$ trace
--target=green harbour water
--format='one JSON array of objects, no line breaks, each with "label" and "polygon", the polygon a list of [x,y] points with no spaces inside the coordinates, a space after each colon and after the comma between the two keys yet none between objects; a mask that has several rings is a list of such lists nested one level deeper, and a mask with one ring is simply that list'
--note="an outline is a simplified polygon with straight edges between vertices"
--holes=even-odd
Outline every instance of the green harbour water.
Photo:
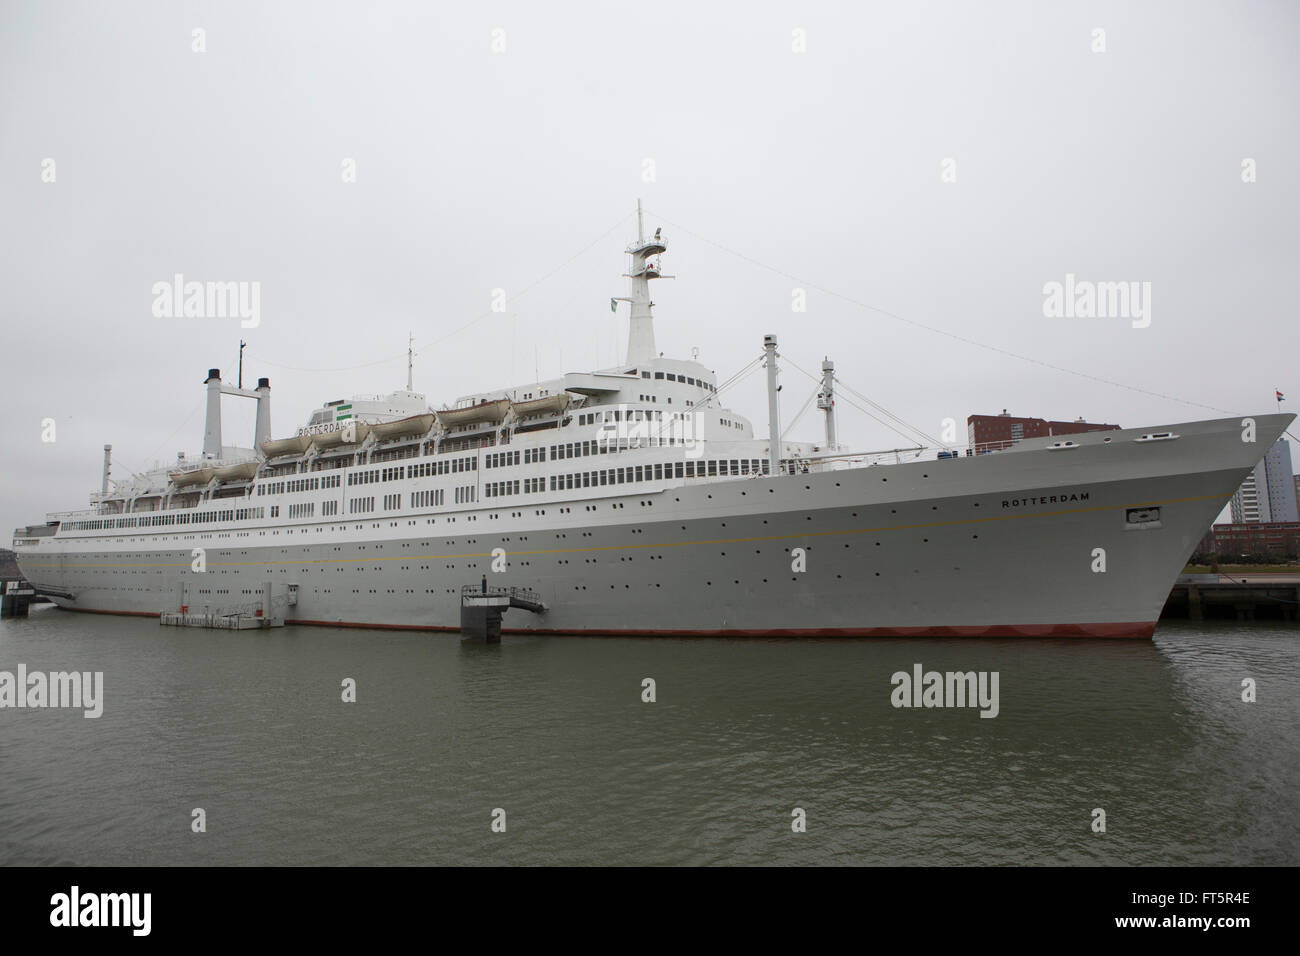
[{"label": "green harbour water", "polygon": [[[80,709],[0,708],[0,863],[12,865],[415,865],[424,864],[803,865],[904,864],[1296,865],[1300,861],[1300,629],[1294,624],[1162,623],[1153,641],[1035,640],[755,640],[504,636],[501,645],[463,645],[455,634],[291,627],[256,632],[165,628],[148,619],[77,614],[45,608],[0,623],[0,671],[103,671],[103,715],[87,720]],[[998,672],[999,709],[992,720],[972,708],[896,708],[890,676],[919,664],[929,670]],[[1106,811],[1106,833],[1093,832],[1094,808]],[[192,832],[193,809],[204,809],[206,832]],[[1242,680],[1256,683],[1256,702],[1242,701]],[[795,807],[806,815],[806,833],[791,830]],[[356,702],[341,699],[348,678],[356,682]],[[644,679],[654,680],[655,702],[643,702]],[[504,811],[505,833],[491,827],[497,809]]]}]

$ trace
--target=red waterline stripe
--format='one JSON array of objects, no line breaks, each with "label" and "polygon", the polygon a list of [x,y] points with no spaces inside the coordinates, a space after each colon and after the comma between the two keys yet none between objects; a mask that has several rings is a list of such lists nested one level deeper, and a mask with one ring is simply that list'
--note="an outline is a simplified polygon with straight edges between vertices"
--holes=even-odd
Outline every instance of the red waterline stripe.
[{"label": "red waterline stripe", "polygon": [[[1048,637],[1151,639],[1157,622],[1106,623],[1034,625],[998,625],[910,627],[743,629],[671,629],[503,628],[501,633],[511,635],[657,637],[751,637],[755,638],[834,637],[1015,637],[1039,638]],[[293,619],[285,623],[314,626],[459,632],[459,626],[379,624]]]},{"label": "red waterline stripe", "polygon": [[[584,629],[503,628],[501,633],[512,635],[577,636],[748,637],[762,638],[825,637],[985,637],[1151,639],[1157,622],[1134,622],[1036,625],[999,625],[838,628],[730,629]],[[460,632],[459,626],[395,624],[302,619],[286,619],[285,624],[310,626],[438,632]],[[122,611],[64,607],[60,610],[90,613],[158,618],[158,612]]]}]

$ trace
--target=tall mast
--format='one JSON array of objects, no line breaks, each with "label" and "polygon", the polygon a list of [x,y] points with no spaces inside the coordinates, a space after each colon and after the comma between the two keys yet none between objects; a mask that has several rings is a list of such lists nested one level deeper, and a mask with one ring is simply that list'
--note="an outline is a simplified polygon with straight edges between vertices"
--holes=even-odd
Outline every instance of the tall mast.
[{"label": "tall mast", "polygon": [[818,395],[818,407],[825,412],[826,447],[830,452],[836,449],[836,430],[834,402],[834,364],[827,356],[822,363],[823,378],[821,390]]},{"label": "tall mast", "polygon": [[631,281],[631,295],[625,299],[631,304],[628,345],[626,361],[628,365],[634,366],[652,361],[658,354],[655,343],[652,309],[649,287],[649,280],[663,277],[660,270],[659,256],[667,249],[661,235],[661,230],[657,230],[652,238],[647,240],[645,236],[642,207],[638,199],[637,213],[638,219],[638,239],[625,250],[633,258],[628,275]]},{"label": "tall mast", "polygon": [[769,404],[769,448],[770,474],[775,475],[779,473],[781,462],[781,443],[780,439],[778,370],[776,360],[779,356],[777,350],[777,337],[773,334],[764,335],[764,348]]},{"label": "tall mast", "polygon": [[413,389],[413,331],[408,334],[408,370],[407,391],[412,393]]}]

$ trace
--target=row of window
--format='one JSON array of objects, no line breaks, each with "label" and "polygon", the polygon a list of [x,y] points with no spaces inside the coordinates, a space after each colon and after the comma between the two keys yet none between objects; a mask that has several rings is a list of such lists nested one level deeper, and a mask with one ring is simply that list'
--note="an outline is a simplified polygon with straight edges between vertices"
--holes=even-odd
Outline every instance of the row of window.
[{"label": "row of window", "polygon": [[520,480],[514,480],[512,481],[490,482],[484,484],[485,497],[489,498],[520,493]]},{"label": "row of window", "polygon": [[462,457],[453,459],[443,459],[406,466],[407,465],[350,473],[347,480],[348,486],[408,479],[454,473],[460,473],[477,470],[477,457]]},{"label": "row of window", "polygon": [[655,372],[654,375],[655,379],[679,382],[699,387],[711,392],[717,392],[716,387],[701,379],[673,373]]},{"label": "row of window", "polygon": [[435,506],[441,506],[444,502],[444,491],[441,489],[415,492],[410,493],[410,508],[419,508]]},{"label": "row of window", "polygon": [[521,452],[517,450],[502,452],[485,454],[484,459],[485,468],[497,468],[512,465],[517,465],[521,463]]},{"label": "row of window", "polygon": [[265,510],[262,506],[227,510],[218,510],[195,513],[184,512],[134,515],[114,518],[104,518],[62,523],[61,528],[68,530],[94,530],[182,525],[222,521],[259,519],[265,517]]},{"label": "row of window", "polygon": [[[721,459],[687,460],[549,476],[549,487],[545,477],[485,483],[485,498],[540,493],[547,489],[554,491],[679,478],[694,478],[769,474],[768,459]],[[193,513],[180,513],[137,515],[72,522],[65,525],[68,530],[91,530],[179,525],[216,521],[262,519],[266,509],[259,507]],[[445,504],[444,490],[437,489],[410,493],[411,508],[439,506]],[[372,513],[375,509],[375,497],[349,498],[348,514]],[[315,502],[289,504],[287,518],[309,518],[315,516]],[[461,486],[454,489],[454,504],[472,503],[477,500],[475,486]],[[383,510],[398,510],[402,504],[400,494],[390,494],[383,497]],[[335,516],[338,512],[338,500],[322,501],[321,516]],[[270,518],[279,517],[280,507],[271,505]]]},{"label": "row of window", "polygon": [[550,476],[549,490],[554,491],[675,478],[696,478],[732,475],[736,476],[769,474],[769,462],[765,459],[689,460],[669,462]]},{"label": "row of window", "polygon": [[643,435],[639,437],[612,439],[596,439],[550,446],[551,458],[557,460],[600,454],[616,453],[636,448],[657,447],[672,447],[689,444],[688,439],[672,437],[647,437]]},{"label": "row of window", "polygon": [[335,475],[325,475],[320,476],[259,484],[256,492],[258,496],[274,494],[291,493],[310,491],[339,487],[341,476]]},{"label": "row of window", "polygon": [[[673,381],[700,387],[711,392],[717,392],[717,388],[703,380],[681,374],[658,371],[653,374],[654,379]],[[651,379],[651,372],[640,369],[639,373],[642,379]],[[630,370],[625,374],[636,374],[638,370]]]}]

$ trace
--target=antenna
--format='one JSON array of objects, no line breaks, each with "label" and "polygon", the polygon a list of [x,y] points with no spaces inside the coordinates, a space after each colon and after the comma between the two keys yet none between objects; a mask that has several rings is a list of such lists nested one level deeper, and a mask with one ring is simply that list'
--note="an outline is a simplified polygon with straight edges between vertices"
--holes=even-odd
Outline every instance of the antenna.
[{"label": "antenna", "polygon": [[638,230],[638,241],[643,242],[644,240],[644,232],[642,208],[641,200],[638,197],[637,204]]},{"label": "antenna", "polygon": [[246,345],[245,341],[241,339],[239,344],[238,383],[238,387],[242,389],[242,356]]},{"label": "antenna", "polygon": [[413,332],[408,332],[408,369],[407,392],[413,392]]}]

